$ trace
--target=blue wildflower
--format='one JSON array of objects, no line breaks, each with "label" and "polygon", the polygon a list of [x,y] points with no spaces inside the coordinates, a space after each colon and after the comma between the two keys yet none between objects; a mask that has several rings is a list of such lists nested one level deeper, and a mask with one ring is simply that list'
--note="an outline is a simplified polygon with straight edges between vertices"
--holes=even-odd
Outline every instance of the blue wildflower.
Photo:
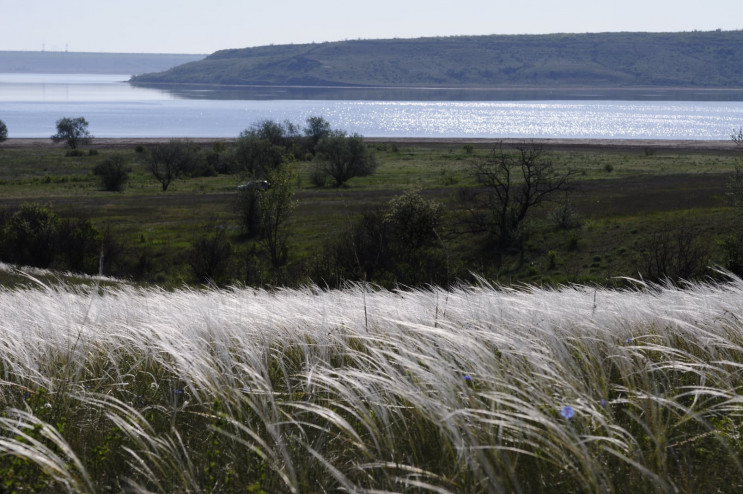
[{"label": "blue wildflower", "polygon": [[632,338],[631,337],[627,337],[625,341],[625,343],[630,344],[632,342]]},{"label": "blue wildflower", "polygon": [[24,400],[28,400],[29,399],[31,395],[30,392],[26,391],[24,394]]},{"label": "blue wildflower", "polygon": [[606,399],[601,398],[603,399],[600,400],[600,404],[604,407],[606,407],[607,403]]},{"label": "blue wildflower", "polygon": [[470,382],[471,382],[471,376],[469,375],[464,375],[463,377],[465,381]]},{"label": "blue wildflower", "polygon": [[574,410],[572,407],[568,406],[564,406],[560,412],[560,415],[564,418],[570,420],[574,415]]}]

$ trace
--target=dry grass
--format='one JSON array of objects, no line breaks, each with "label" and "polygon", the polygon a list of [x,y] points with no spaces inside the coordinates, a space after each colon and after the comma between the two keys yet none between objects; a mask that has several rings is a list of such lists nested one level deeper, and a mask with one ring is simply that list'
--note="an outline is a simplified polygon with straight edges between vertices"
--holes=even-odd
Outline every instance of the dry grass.
[{"label": "dry grass", "polygon": [[743,357],[743,280],[721,284],[694,284],[683,289],[637,284],[634,290],[616,291],[577,285],[549,291],[536,288],[504,289],[483,284],[445,291],[439,289],[392,292],[358,284],[339,291],[321,291],[314,287],[271,292],[249,289],[164,291],[123,286],[98,290],[44,287],[0,291],[1,449],[0,470],[9,488],[95,490],[307,492],[313,491],[562,492],[739,490],[743,404],[741,400]]}]

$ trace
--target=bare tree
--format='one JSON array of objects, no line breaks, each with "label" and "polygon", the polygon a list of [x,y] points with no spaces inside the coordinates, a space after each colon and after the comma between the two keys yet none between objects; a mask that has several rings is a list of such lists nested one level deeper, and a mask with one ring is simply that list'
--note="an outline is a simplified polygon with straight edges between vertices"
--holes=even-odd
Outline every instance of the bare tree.
[{"label": "bare tree", "polygon": [[477,206],[473,211],[470,231],[490,234],[499,251],[503,252],[519,242],[524,222],[532,209],[540,204],[551,200],[561,192],[569,190],[572,171],[557,171],[542,147],[532,143],[518,145],[512,150],[507,150],[501,143],[488,158],[475,164],[473,172],[482,189]]},{"label": "bare tree", "polygon": [[151,148],[147,156],[147,163],[152,174],[161,184],[163,192],[166,192],[171,182],[182,175],[190,171],[194,164],[197,149],[191,142],[187,141],[172,140],[167,143],[157,144]]}]

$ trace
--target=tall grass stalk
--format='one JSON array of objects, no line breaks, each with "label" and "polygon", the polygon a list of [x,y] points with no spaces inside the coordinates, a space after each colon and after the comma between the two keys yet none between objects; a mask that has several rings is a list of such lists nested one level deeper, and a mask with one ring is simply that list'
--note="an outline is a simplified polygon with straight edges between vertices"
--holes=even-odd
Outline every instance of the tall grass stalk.
[{"label": "tall grass stalk", "polygon": [[633,489],[662,492],[733,491],[742,489],[743,412],[743,281],[732,276],[727,283],[691,284],[682,288],[638,283],[634,290],[612,290],[572,285],[557,289],[496,287],[485,283],[444,290],[386,291],[362,284],[331,292],[315,288],[269,291],[243,288],[171,291],[127,286],[84,288],[42,286],[0,290],[0,475],[7,490],[56,489],[89,492],[106,490],[216,492],[428,491],[435,492],[621,492]]}]

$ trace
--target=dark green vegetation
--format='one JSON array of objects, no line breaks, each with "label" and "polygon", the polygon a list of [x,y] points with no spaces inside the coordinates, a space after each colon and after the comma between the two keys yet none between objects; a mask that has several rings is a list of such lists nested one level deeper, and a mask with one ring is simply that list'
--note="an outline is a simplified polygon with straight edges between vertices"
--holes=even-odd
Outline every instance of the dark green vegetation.
[{"label": "dark green vegetation", "polygon": [[140,74],[155,71],[165,70],[178,65],[202,59],[205,55],[175,54],[141,54],[60,52],[0,51],[0,73],[105,74]]},{"label": "dark green vegetation", "polygon": [[535,87],[635,87],[639,86],[739,88],[743,79],[743,60],[735,49],[743,44],[743,31],[731,31],[664,33],[624,33],[474,36],[379,40],[362,40],[313,44],[266,46],[218,51],[201,61],[184,64],[164,72],[142,75],[131,79],[136,84],[173,83],[180,84],[350,86],[499,87],[506,86]]},{"label": "dark green vegetation", "polygon": [[51,136],[52,141],[57,142],[63,142],[73,151],[77,150],[78,146],[89,144],[92,140],[92,136],[88,131],[89,124],[84,117],[79,117],[73,118],[65,117],[56,122],[57,133]]},{"label": "dark green vegetation", "polygon": [[[85,251],[89,257],[74,264],[61,257],[35,265],[96,272],[101,265],[104,274],[169,285],[206,281],[296,285],[310,281],[335,286],[347,281],[364,280],[384,285],[437,283],[443,285],[478,274],[505,283],[615,282],[622,276],[693,278],[709,275],[708,266],[721,266],[741,273],[743,258],[739,235],[742,217],[729,200],[734,168],[740,162],[732,141],[715,149],[677,148],[671,143],[645,147],[574,145],[544,149],[541,158],[555,177],[569,176],[570,185],[530,208],[522,222],[508,232],[514,236],[504,243],[494,223],[490,229],[475,228],[475,219],[494,210],[485,208],[484,184],[477,177],[478,166],[498,159],[495,142],[397,141],[365,140],[378,165],[375,174],[351,178],[343,187],[317,186],[313,182],[319,156],[313,160],[311,137],[283,127],[285,143],[261,150],[261,158],[277,152],[276,163],[287,163],[295,176],[285,191],[256,198],[247,210],[237,186],[271,178],[254,155],[256,146],[266,146],[261,136],[272,128],[263,123],[236,140],[192,143],[195,160],[186,172],[174,178],[165,192],[147,164],[158,145],[146,142],[126,148],[116,147],[116,141],[100,142],[81,156],[66,156],[60,147],[15,148],[11,139],[0,150],[0,207],[3,211],[3,242],[8,242],[12,220],[24,203],[38,203],[62,220],[93,226],[96,245]],[[122,193],[102,182],[102,173],[113,166],[109,173],[127,175]],[[262,228],[268,211],[279,211],[280,223],[272,233]],[[516,159],[519,155],[510,142],[502,151]],[[521,178],[514,173],[514,190],[520,190]],[[276,202],[251,210],[268,198]],[[6,256],[5,262],[26,262]]]}]

